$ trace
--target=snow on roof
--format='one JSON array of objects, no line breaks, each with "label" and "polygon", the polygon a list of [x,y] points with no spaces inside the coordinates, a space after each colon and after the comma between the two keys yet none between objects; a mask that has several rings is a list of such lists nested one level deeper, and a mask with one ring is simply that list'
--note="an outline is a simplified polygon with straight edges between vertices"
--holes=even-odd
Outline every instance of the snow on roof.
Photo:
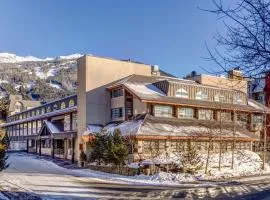
[{"label": "snow on roof", "polygon": [[52,134],[57,133],[64,132],[62,131],[61,131],[59,127],[55,124],[49,121],[45,120],[44,123],[45,123],[47,127],[50,131]]},{"label": "snow on roof", "polygon": [[94,133],[100,133],[102,131],[103,127],[100,125],[94,125],[90,124],[87,126],[87,130],[85,132],[84,131],[82,135],[88,135]]},{"label": "snow on roof", "polygon": [[[151,123],[147,122],[143,124],[138,133],[138,135],[143,135],[147,133],[147,135],[160,135],[165,136],[163,135],[170,136],[180,136],[185,137],[192,136],[196,137],[197,136],[209,136],[207,135],[211,134],[214,136],[219,136],[220,134],[220,130],[218,129],[211,129],[206,127],[200,126],[191,126],[173,125],[162,123]],[[228,129],[223,129],[221,133],[222,133],[222,137],[233,137],[233,131]],[[236,130],[235,135],[237,137],[247,137],[247,134],[244,133]]]},{"label": "snow on roof", "polygon": [[257,109],[261,111],[270,112],[270,109],[262,104],[254,100],[250,99],[248,99],[248,105],[253,107],[253,108]]},{"label": "snow on roof", "polygon": [[116,129],[118,129],[120,130],[122,135],[125,136],[132,135],[136,135],[140,127],[143,122],[143,120],[137,120],[139,121],[134,120],[132,121],[126,121],[118,125],[112,125],[110,124],[109,126],[105,126],[104,129],[106,129],[108,133],[114,133],[112,132]]},{"label": "snow on roof", "polygon": [[149,95],[157,97],[160,96],[166,96],[161,90],[152,84],[151,83],[147,84],[139,83],[124,83],[125,86],[133,92],[137,94],[144,95]]}]

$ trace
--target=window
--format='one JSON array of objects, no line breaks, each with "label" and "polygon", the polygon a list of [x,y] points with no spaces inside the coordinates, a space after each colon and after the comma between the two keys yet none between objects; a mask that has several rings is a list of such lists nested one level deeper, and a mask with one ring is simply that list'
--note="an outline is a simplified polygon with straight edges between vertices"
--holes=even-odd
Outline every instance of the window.
[{"label": "window", "polygon": [[236,95],[234,98],[234,102],[237,104],[242,104],[243,103],[242,99],[240,95]]},{"label": "window", "polygon": [[21,102],[16,102],[14,106],[15,110],[15,113],[20,112],[23,110],[23,106]]},{"label": "window", "polygon": [[221,112],[220,114],[219,112],[218,118],[219,120],[224,121],[232,121],[232,117],[231,112]]},{"label": "window", "polygon": [[58,110],[58,105],[56,104],[53,105],[53,110]]},{"label": "window", "polygon": [[71,107],[75,105],[74,100],[72,98],[69,102],[69,107]]},{"label": "window", "polygon": [[208,100],[208,96],[207,93],[200,91],[196,93],[196,99],[201,100]]},{"label": "window", "polygon": [[212,110],[204,109],[199,109],[198,114],[199,114],[198,118],[199,116],[199,119],[206,120],[212,120],[213,118],[213,111]]},{"label": "window", "polygon": [[181,88],[182,89],[178,89],[176,92],[175,96],[177,97],[184,98],[188,98],[188,93],[185,89]]},{"label": "window", "polygon": [[191,108],[178,108],[178,118],[193,118],[194,114],[193,109]]},{"label": "window", "polygon": [[168,117],[172,117],[172,111],[173,113],[172,108],[171,106],[167,106],[157,105],[155,106],[154,107],[154,114],[155,116]]},{"label": "window", "polygon": [[66,107],[65,102],[62,102],[61,105],[61,109],[64,109]]},{"label": "window", "polygon": [[248,121],[248,115],[244,113],[237,113],[237,118],[236,119],[237,123],[238,123],[243,126],[247,125]]},{"label": "window", "polygon": [[121,89],[117,89],[119,90],[115,90],[111,91],[111,98],[115,98],[118,97],[123,96],[123,90]]},{"label": "window", "polygon": [[253,115],[253,123],[256,124],[262,124],[263,122],[263,116],[261,115]]},{"label": "window", "polygon": [[111,118],[114,119],[123,117],[123,111],[122,113],[123,108],[115,108],[111,109]]},{"label": "window", "polygon": [[51,106],[48,106],[47,108],[47,112],[51,112],[52,111]]},{"label": "window", "polygon": [[220,94],[216,94],[214,99],[216,102],[220,102],[225,103],[226,101],[225,96]]}]

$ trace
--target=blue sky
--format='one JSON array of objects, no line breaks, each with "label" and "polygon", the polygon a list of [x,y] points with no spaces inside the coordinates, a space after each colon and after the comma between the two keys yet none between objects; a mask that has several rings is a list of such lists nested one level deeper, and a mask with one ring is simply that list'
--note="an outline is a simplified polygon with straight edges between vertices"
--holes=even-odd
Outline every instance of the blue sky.
[{"label": "blue sky", "polygon": [[205,46],[206,41],[210,47],[214,47],[215,43],[213,37],[217,30],[222,31],[222,22],[217,20],[216,16],[198,9],[198,7],[210,8],[214,7],[211,0],[190,0],[186,1],[176,0],[170,0],[166,1],[160,0],[138,0],[134,1],[130,0],[72,0],[0,0],[0,22],[1,26],[0,37],[0,52],[8,52],[23,56],[30,55],[38,57],[51,57],[73,53],[90,54],[101,56],[125,59],[129,58],[146,63],[159,65],[163,69],[178,76],[182,76],[193,70],[202,71],[202,68],[210,69],[215,66],[211,63],[207,62],[202,58],[208,56]]}]

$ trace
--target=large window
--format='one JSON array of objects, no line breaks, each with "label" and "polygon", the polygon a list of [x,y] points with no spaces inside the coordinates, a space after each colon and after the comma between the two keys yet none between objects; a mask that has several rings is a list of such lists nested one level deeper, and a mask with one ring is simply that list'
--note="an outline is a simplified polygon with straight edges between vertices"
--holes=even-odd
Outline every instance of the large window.
[{"label": "large window", "polygon": [[122,107],[120,108],[115,108],[111,109],[111,118],[114,119],[123,117],[123,108]]},{"label": "large window", "polygon": [[199,115],[198,116],[199,119],[204,120],[212,120],[213,118],[213,111],[212,110],[204,109],[199,109],[198,112]]},{"label": "large window", "polygon": [[178,108],[178,118],[193,118],[194,116],[194,110],[191,108]]},{"label": "large window", "polygon": [[178,89],[176,92],[175,96],[177,97],[184,98],[188,98],[188,93],[185,89],[181,88],[182,89]]},{"label": "large window", "polygon": [[226,103],[226,99],[224,95],[218,94],[216,94],[214,99],[217,103],[218,102]]},{"label": "large window", "polygon": [[15,114],[16,113],[23,111],[23,104],[20,102],[16,102],[14,106],[15,110]]},{"label": "large window", "polygon": [[254,124],[262,124],[263,122],[263,116],[261,115],[253,115],[252,120]]},{"label": "large window", "polygon": [[203,92],[204,91],[200,91],[196,93],[196,99],[201,100],[208,100],[208,96],[207,93]]},{"label": "large window", "polygon": [[236,94],[238,95],[235,95],[234,99],[234,103],[237,104],[242,104],[243,102],[243,101],[240,95]]},{"label": "large window", "polygon": [[242,126],[246,126],[248,123],[248,115],[245,113],[237,113],[237,118],[236,119],[237,123],[241,125]]},{"label": "large window", "polygon": [[154,114],[155,116],[168,117],[172,117],[172,112],[173,114],[172,108],[171,106],[155,105],[154,108]]},{"label": "large window", "polygon": [[226,122],[231,121],[232,121],[232,116],[231,112],[219,112],[218,116],[218,120],[224,121],[228,121]]},{"label": "large window", "polygon": [[115,98],[118,97],[123,96],[123,90],[121,89],[117,89],[119,90],[115,90],[111,91],[111,98]]}]

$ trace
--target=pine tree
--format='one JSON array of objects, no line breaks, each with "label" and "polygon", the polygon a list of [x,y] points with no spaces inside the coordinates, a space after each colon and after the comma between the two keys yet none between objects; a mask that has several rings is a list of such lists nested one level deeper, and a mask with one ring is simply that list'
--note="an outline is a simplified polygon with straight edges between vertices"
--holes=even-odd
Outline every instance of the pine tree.
[{"label": "pine tree", "polygon": [[108,144],[108,157],[110,161],[118,167],[118,171],[120,174],[120,167],[123,165],[126,158],[128,154],[128,148],[126,144],[121,135],[121,131],[119,129],[115,129],[112,136],[111,134],[109,137]]},{"label": "pine tree", "polygon": [[97,161],[99,165],[100,165],[102,161],[106,162],[107,160],[107,143],[106,139],[107,137],[106,135],[101,133],[97,133],[95,136],[95,140],[93,141],[91,145],[93,149],[92,153],[91,151],[90,160],[93,161]]},{"label": "pine tree", "polygon": [[190,139],[187,143],[187,150],[183,153],[182,162],[183,167],[185,172],[194,174],[197,170],[201,169],[202,165],[202,163],[200,155],[198,153],[195,145],[191,143],[191,141]]},{"label": "pine tree", "polygon": [[6,155],[6,150],[8,147],[8,138],[6,133],[2,130],[0,130],[0,171],[1,171],[7,168],[8,167],[7,160],[8,157]]}]

